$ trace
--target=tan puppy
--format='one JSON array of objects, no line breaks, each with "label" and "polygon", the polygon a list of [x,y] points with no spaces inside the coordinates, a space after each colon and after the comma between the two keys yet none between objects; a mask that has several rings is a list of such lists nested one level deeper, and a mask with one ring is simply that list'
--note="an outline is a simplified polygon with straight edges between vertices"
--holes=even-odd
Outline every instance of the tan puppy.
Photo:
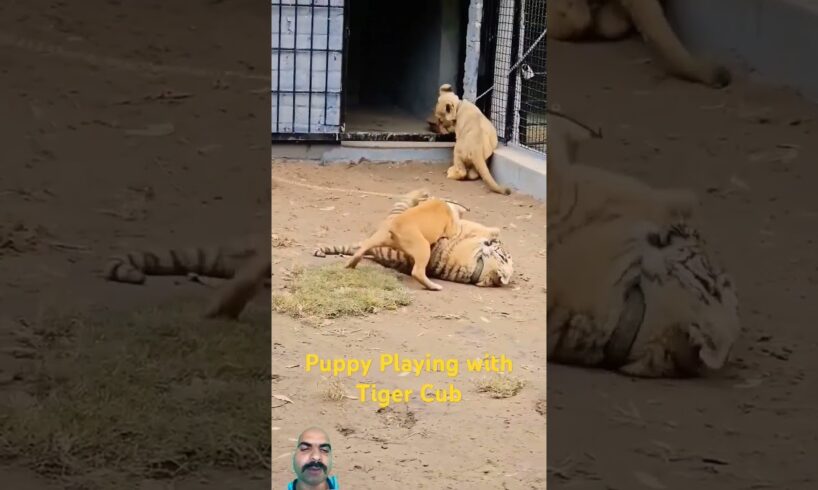
[{"label": "tan puppy", "polygon": [[[453,130],[456,136],[453,158],[453,164],[447,171],[447,178],[454,180],[475,180],[480,177],[492,191],[502,194],[510,195],[510,189],[500,186],[494,179],[489,170],[487,161],[499,144],[495,128],[475,104],[466,100],[462,100],[454,93],[450,84],[443,84],[439,89],[439,95],[434,114],[437,130],[441,134],[449,134]],[[436,126],[430,122],[430,126]]]},{"label": "tan puppy", "polygon": [[384,221],[373,235],[361,243],[358,249],[346,265],[347,268],[355,268],[367,252],[376,247],[389,247],[400,251],[411,257],[413,261],[412,276],[428,289],[438,291],[443,287],[434,283],[426,276],[426,270],[431,254],[431,246],[441,238],[449,238],[456,235],[460,229],[460,216],[466,209],[459,205],[438,199],[430,199]]}]

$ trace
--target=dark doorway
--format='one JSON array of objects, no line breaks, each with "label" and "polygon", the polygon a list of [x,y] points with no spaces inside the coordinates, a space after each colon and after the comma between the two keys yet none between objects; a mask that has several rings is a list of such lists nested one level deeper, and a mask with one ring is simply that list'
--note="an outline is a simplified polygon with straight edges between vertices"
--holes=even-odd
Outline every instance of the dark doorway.
[{"label": "dark doorway", "polygon": [[448,82],[461,94],[464,56],[469,0],[415,0],[409,1],[349,0],[347,6],[347,28],[346,71],[343,85],[345,133],[346,139],[408,139],[435,140],[425,121],[433,110],[439,86]]}]

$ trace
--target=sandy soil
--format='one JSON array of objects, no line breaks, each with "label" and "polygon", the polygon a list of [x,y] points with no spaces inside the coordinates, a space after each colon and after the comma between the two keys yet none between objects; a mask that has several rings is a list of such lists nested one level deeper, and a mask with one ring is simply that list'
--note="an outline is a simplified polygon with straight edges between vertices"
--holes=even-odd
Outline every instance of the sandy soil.
[{"label": "sandy soil", "polygon": [[[270,120],[263,69],[269,57],[269,18],[251,2],[130,2],[127,9],[113,1],[59,2],[36,0],[0,4],[0,93],[4,94],[0,120],[3,149],[3,170],[0,180],[0,358],[0,392],[4,395],[25,383],[31,368],[28,359],[16,359],[6,350],[19,321],[36,322],[41,309],[63,310],[92,304],[127,309],[178,293],[205,296],[209,291],[180,279],[152,280],[146,288],[110,284],[96,275],[109,254],[129,248],[222,242],[225,236],[250,234],[268,227],[268,136],[259,133],[259,120]],[[6,462],[0,462],[0,487],[20,489],[60,488]],[[214,474],[179,484],[174,488],[252,488],[253,481],[239,475]],[[172,123],[170,135],[129,136],[127,130]],[[137,63],[160,63],[174,68],[153,73]],[[165,482],[151,482],[142,488],[166,488]],[[61,53],[49,49],[60,45]]]},{"label": "sandy soil", "polygon": [[721,92],[664,77],[654,65],[644,63],[648,55],[641,43],[635,40],[622,43],[570,45],[549,41],[549,104],[559,105],[562,110],[603,130],[604,139],[583,147],[581,161],[635,175],[655,185],[689,187],[703,196],[702,231],[738,284],[744,334],[734,351],[735,363],[719,377],[705,380],[669,381],[634,380],[607,373],[550,365],[549,370],[549,464],[555,488],[609,489],[664,488],[731,489],[769,488],[806,489],[816,487],[814,464],[816,404],[816,304],[812,300],[818,273],[814,251],[818,210],[815,197],[818,107],[789,90],[749,83],[742,77],[730,88]]},{"label": "sandy soil", "polygon": [[[350,192],[316,191],[296,183],[396,194],[424,186],[434,194],[457,200],[470,208],[469,219],[502,227],[503,239],[516,264],[513,284],[503,288],[484,288],[438,281],[445,289],[437,293],[422,290],[409,276],[401,276],[414,302],[401,310],[353,319],[341,319],[319,328],[305,326],[287,317],[274,314],[273,392],[290,397],[295,402],[273,409],[273,457],[274,485],[282,485],[290,474],[292,441],[302,429],[315,424],[328,429],[334,442],[336,471],[342,485],[371,490],[400,486],[435,489],[471,487],[521,489],[545,487],[545,420],[536,408],[545,395],[545,332],[543,322],[545,271],[545,216],[543,203],[522,195],[506,197],[490,193],[481,182],[458,183],[445,179],[445,166],[419,163],[317,166],[315,162],[273,162],[274,233],[296,242],[293,246],[273,249],[274,290],[284,284],[282,274],[295,264],[323,264],[344,259],[311,257],[316,245],[360,241],[389,211],[393,199]],[[319,373],[305,371],[305,355],[315,353],[324,358],[374,358],[376,366],[380,355],[394,353],[406,358],[456,358],[462,363],[458,378],[450,379],[441,373],[401,376],[393,372],[370,372],[367,376],[339,377],[349,395],[358,397],[357,383],[368,382],[387,389],[415,389],[411,401],[380,410],[377,404],[350,399],[337,402],[322,399],[328,381]],[[486,353],[505,356],[513,361],[513,374],[528,383],[517,396],[495,400],[475,391],[474,382],[483,376],[466,372],[465,359],[482,357]],[[426,403],[418,399],[417,391],[426,382],[445,389],[450,382],[462,392],[461,403]]]}]

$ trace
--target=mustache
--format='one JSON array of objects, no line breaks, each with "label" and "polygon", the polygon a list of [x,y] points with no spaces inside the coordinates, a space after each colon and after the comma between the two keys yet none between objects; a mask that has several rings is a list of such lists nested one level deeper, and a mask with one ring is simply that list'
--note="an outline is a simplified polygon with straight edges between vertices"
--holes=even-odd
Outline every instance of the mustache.
[{"label": "mustache", "polygon": [[319,462],[311,462],[306,464],[302,467],[302,471],[305,471],[311,468],[319,468],[326,472],[327,468],[323,463]]}]

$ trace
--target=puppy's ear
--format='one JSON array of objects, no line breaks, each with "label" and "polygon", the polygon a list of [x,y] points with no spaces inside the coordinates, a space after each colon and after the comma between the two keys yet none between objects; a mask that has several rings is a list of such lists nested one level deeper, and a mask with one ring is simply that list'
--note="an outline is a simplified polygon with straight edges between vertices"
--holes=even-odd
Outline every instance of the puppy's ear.
[{"label": "puppy's ear", "polygon": [[440,86],[439,90],[439,94],[448,93],[454,92],[453,91],[452,85],[447,83]]}]

